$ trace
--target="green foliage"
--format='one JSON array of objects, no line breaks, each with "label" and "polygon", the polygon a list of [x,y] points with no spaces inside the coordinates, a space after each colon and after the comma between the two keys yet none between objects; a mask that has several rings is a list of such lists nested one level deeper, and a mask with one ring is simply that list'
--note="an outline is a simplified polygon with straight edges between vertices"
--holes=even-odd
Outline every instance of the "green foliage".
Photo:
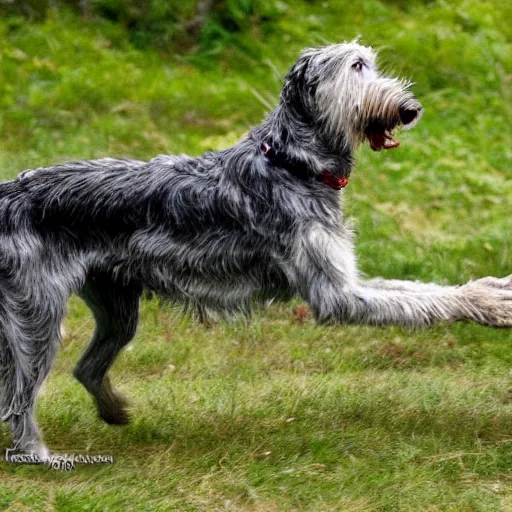
[{"label": "green foliage", "polygon": [[18,1],[6,0],[0,0],[0,14],[8,14],[21,15],[34,20],[43,20],[46,16],[50,4],[50,0],[22,0]]},{"label": "green foliage", "polygon": [[186,23],[194,17],[197,2],[193,0],[168,1],[164,0],[151,0],[147,2],[142,2],[135,0],[93,0],[92,5],[96,14],[127,27],[132,41],[138,47],[155,46],[169,49],[171,41],[178,39],[182,39],[187,36]]},{"label": "green foliage", "polygon": [[[463,324],[412,332],[398,328],[321,327],[292,313],[295,304],[275,305],[264,313],[257,312],[250,324],[217,325],[207,330],[152,300],[143,302],[139,335],[113,368],[113,379],[133,400],[133,423],[125,428],[111,428],[97,421],[89,396],[69,375],[94,328],[85,306],[76,299],[71,302],[66,328],[68,333],[40,402],[39,417],[49,445],[59,450],[114,453],[117,462],[111,467],[81,467],[69,475],[0,463],[0,510],[270,510],[362,511],[379,510],[507,511],[512,509],[511,332]],[[410,2],[367,0],[359,2],[225,2],[194,36],[179,35],[181,22],[193,16],[194,3],[154,2],[109,2],[111,14],[84,19],[69,9],[49,9],[44,21],[30,22],[18,14],[0,19],[0,177],[8,180],[24,169],[72,159],[120,155],[146,159],[163,152],[197,154],[234,143],[275,104],[283,75],[303,47],[357,37],[379,49],[383,66],[417,81],[414,89],[427,111],[416,129],[400,135],[401,148],[377,155],[364,146],[357,155],[357,168],[346,191],[345,211],[355,219],[359,261],[366,274],[454,283],[486,275],[505,275],[511,273],[512,122],[512,3],[470,0]],[[157,23],[164,18],[172,51],[166,52],[143,34],[158,33]],[[7,428],[1,427],[0,446],[10,445]]]},{"label": "green foliage", "polygon": [[151,0],[144,2],[137,0],[53,0],[22,0],[15,2],[0,0],[0,13],[11,15],[23,15],[27,18],[40,21],[44,19],[53,11],[64,13],[71,6],[76,13],[81,13],[84,20],[102,18],[121,25],[126,28],[131,42],[137,47],[154,47],[168,51],[172,48],[196,50],[199,44],[202,50],[210,53],[236,41],[236,33],[242,31],[255,32],[264,23],[268,29],[277,18],[281,10],[278,0],[214,0],[210,2],[203,0]]}]

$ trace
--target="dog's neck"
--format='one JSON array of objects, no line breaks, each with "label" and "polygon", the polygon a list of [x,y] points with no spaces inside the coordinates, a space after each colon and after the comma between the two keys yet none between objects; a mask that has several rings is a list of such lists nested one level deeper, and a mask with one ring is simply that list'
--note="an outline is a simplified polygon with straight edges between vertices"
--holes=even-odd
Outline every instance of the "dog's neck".
[{"label": "dog's neck", "polygon": [[337,177],[349,177],[353,164],[353,154],[346,149],[330,148],[326,139],[319,128],[314,126],[309,119],[305,120],[296,112],[285,105],[281,104],[271,112],[264,122],[251,131],[250,137],[258,147],[265,152],[266,144],[271,148],[270,159],[273,166],[287,171],[302,179],[318,177],[327,171]]}]

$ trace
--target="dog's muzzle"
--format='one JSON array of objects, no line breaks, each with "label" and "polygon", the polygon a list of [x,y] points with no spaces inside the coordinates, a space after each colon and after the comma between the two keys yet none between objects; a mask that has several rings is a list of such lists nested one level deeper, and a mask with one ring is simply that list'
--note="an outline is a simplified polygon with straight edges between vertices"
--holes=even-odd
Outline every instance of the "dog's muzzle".
[{"label": "dog's muzzle", "polygon": [[383,149],[391,149],[399,146],[400,142],[394,138],[393,131],[399,126],[408,129],[412,128],[419,120],[423,112],[423,108],[419,102],[411,98],[398,107],[398,114],[395,120],[386,124],[381,121],[375,121],[370,123],[366,129],[365,134],[370,144],[371,148],[375,151],[379,151]]}]

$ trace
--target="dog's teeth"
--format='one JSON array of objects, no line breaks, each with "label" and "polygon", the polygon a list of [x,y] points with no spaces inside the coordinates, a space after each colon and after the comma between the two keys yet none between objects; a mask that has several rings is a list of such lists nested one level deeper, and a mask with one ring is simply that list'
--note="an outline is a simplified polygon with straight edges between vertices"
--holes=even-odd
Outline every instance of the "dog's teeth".
[{"label": "dog's teeth", "polygon": [[384,139],[383,148],[386,149],[391,149],[399,146],[400,144],[399,140],[394,139],[392,135],[387,132],[386,133]]}]

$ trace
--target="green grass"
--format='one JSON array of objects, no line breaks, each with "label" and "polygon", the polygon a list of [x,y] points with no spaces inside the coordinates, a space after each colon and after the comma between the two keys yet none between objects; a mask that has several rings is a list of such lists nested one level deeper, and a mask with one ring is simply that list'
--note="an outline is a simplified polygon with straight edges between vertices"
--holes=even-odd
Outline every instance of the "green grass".
[{"label": "green grass", "polygon": [[[355,511],[383,510],[512,511],[512,334],[471,324],[443,325],[424,331],[359,327],[319,327],[293,313],[297,303],[274,306],[256,314],[250,324],[219,324],[207,330],[152,300],[142,304],[140,329],[134,342],[120,357],[112,371],[114,381],[132,400],[133,423],[121,429],[100,423],[87,393],[69,374],[94,330],[91,315],[78,299],[71,300],[66,336],[53,372],[39,400],[38,417],[48,443],[54,450],[114,454],[114,466],[80,467],[70,474],[0,463],[0,510],[245,510],[262,512],[282,510]],[[512,130],[512,3],[494,1],[413,2],[365,0],[361,2],[281,3],[282,15],[270,25],[234,36],[222,46],[187,54],[162,54],[134,49],[124,29],[104,21],[82,22],[68,13],[54,14],[41,26],[12,18],[0,20],[0,178],[9,179],[21,170],[75,158],[123,155],[146,159],[163,152],[198,154],[234,143],[275,104],[283,74],[302,47],[363,35],[363,41],[380,49],[384,67],[415,79],[415,91],[427,110],[416,130],[401,135],[402,148],[382,154],[360,149],[357,168],[346,191],[345,208],[356,224],[360,265],[367,275],[455,283],[487,275],[505,275],[511,273]],[[0,447],[10,446],[8,429],[1,426]]]}]

